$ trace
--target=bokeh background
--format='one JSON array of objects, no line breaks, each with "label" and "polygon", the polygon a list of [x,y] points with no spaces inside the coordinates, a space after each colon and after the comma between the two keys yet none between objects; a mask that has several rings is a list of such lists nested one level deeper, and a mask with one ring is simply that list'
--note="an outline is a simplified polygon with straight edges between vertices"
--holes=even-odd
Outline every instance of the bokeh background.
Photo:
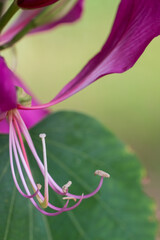
[{"label": "bokeh background", "polygon": [[[145,188],[149,195],[155,198],[158,205],[160,201],[159,181],[160,179],[160,84],[160,63],[160,37],[153,40],[136,64],[132,69],[125,73],[106,76],[79,93],[62,103],[53,108],[54,111],[62,110],[73,110],[82,112],[93,116],[104,124],[122,140],[130,146],[137,154],[147,170],[147,177],[144,182]],[[20,41],[17,45],[17,57],[18,63],[17,72],[35,94],[42,102],[46,102],[52,99],[66,83],[76,75],[92,56],[97,53],[105,41],[110,31],[119,1],[117,0],[87,0],[83,17],[80,21],[74,24],[62,25],[52,31],[28,37]],[[7,50],[4,54],[11,58],[12,52]]]}]

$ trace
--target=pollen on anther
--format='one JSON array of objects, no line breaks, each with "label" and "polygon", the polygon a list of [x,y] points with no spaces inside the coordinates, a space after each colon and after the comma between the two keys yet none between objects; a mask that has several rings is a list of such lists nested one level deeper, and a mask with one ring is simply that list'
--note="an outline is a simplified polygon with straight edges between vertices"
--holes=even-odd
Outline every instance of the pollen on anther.
[{"label": "pollen on anther", "polygon": [[66,193],[67,193],[69,187],[70,187],[72,183],[73,182],[69,181],[62,187],[63,192]]},{"label": "pollen on anther", "polygon": [[109,178],[110,176],[111,175],[106,172],[101,170],[96,170],[94,174],[97,175],[101,176],[102,177]]},{"label": "pollen on anther", "polygon": [[37,184],[38,191],[39,190],[41,190],[42,186],[41,184]]}]

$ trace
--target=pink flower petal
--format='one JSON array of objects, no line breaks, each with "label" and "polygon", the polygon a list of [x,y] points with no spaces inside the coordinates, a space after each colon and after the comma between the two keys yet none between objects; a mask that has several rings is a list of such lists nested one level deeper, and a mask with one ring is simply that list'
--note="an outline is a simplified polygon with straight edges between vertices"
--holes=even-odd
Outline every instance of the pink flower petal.
[{"label": "pink flower petal", "polygon": [[62,101],[76,93],[103,76],[108,74],[115,73],[121,73],[126,71],[134,65],[150,42],[154,38],[160,34],[160,0],[122,0],[119,6],[115,20],[109,37],[102,48],[100,52],[87,63],[87,64],[75,78],[64,87],[56,97],[49,103],[43,106],[50,106]]},{"label": "pink flower petal", "polygon": [[14,85],[14,77],[12,73],[8,68],[3,58],[1,56],[0,59],[0,114],[4,114],[4,112],[5,112],[16,107],[17,100],[16,99],[16,91]]},{"label": "pink flower petal", "polygon": [[[17,107],[17,103],[15,86],[17,86],[22,87],[25,91],[27,94],[32,95],[28,90],[26,87],[14,73],[9,69],[5,63],[3,58],[1,56],[0,58],[0,114],[1,116],[5,116],[5,112],[11,109],[13,109]],[[20,110],[20,113],[28,128],[32,127],[33,126],[44,118],[49,112],[46,110],[30,111],[26,111]],[[8,129],[9,130],[7,121],[5,119],[0,121],[0,133],[8,133]],[[39,104],[37,100],[34,98],[32,98],[32,103],[35,105]]]}]

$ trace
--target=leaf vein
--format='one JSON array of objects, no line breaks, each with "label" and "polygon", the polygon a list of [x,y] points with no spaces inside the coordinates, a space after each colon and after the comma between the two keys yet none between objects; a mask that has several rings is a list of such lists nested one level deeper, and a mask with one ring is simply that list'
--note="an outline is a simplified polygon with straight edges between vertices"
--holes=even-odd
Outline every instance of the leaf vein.
[{"label": "leaf vein", "polygon": [[33,212],[31,203],[29,202],[28,206],[29,210],[29,240],[33,240]]},{"label": "leaf vein", "polygon": [[47,240],[53,240],[52,234],[49,223],[48,224],[48,220],[46,216],[44,215],[43,214],[43,219],[46,229],[47,234],[48,236]]},{"label": "leaf vein", "polygon": [[7,240],[10,226],[11,223],[11,219],[14,207],[15,198],[16,194],[16,189],[14,186],[13,190],[10,204],[9,209],[9,213],[8,214],[6,226],[4,234],[4,239],[2,240]]},{"label": "leaf vein", "polygon": [[0,183],[6,173],[8,169],[9,165],[9,162],[7,162],[7,163],[3,169],[3,170],[0,176]]}]

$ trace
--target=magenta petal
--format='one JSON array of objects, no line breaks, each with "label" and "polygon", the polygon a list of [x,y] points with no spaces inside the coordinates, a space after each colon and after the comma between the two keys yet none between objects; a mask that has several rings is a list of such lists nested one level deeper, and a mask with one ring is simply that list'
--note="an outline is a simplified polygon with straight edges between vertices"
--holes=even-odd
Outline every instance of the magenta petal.
[{"label": "magenta petal", "polygon": [[14,85],[14,76],[7,66],[3,58],[1,56],[0,58],[0,133],[2,132],[6,132],[7,129],[8,131],[8,125],[6,121],[7,120],[1,120],[2,119],[6,116],[6,112],[11,109],[16,108],[17,103],[16,98],[16,91]]},{"label": "magenta petal", "polygon": [[[46,110],[30,111],[31,110],[26,111],[20,110],[20,113],[27,127],[28,128],[29,128],[33,126],[39,122],[48,115],[49,112]],[[15,81],[15,85],[20,87],[24,89],[26,93],[32,96],[32,104],[35,105],[39,105],[39,103],[33,95],[27,88],[20,80],[21,79],[16,78]]]},{"label": "magenta petal", "polygon": [[7,122],[5,118],[4,120],[0,121],[0,134],[4,134],[9,133],[9,127]]},{"label": "magenta petal", "polygon": [[[27,127],[29,128],[35,125],[36,124],[48,115],[49,112],[46,110],[41,110],[29,111],[31,110],[26,111],[20,110],[20,113]],[[21,82],[19,78],[15,75],[7,68],[6,71],[10,73],[8,74],[7,75],[7,81],[6,79],[7,85],[7,90],[8,88],[11,89],[10,84],[14,90],[14,95],[15,93],[15,86],[18,86],[24,89],[27,94],[32,95],[28,90],[25,85]],[[1,105],[4,106],[9,106],[11,107],[5,110],[9,110],[13,108],[16,108],[17,104],[16,101],[16,97],[14,103],[14,104],[10,106],[9,104],[9,100],[11,96],[12,96],[12,92],[11,91],[3,101],[1,93],[3,87],[3,86],[1,83],[1,77],[0,80],[0,108],[1,110]],[[9,130],[7,121],[5,119],[1,121],[0,122],[0,133],[8,133],[8,129]],[[37,105],[39,104],[37,100],[34,98],[32,98],[32,104]],[[0,76],[2,76],[2,73],[0,72]],[[1,71],[2,67],[1,65],[0,71]],[[10,83],[11,80],[12,86]],[[0,63],[1,64],[1,61]],[[3,94],[3,91],[2,93]],[[4,104],[1,104],[2,103]]]},{"label": "magenta petal", "polygon": [[78,20],[82,15],[83,12],[84,0],[77,0],[76,4],[73,7],[66,15],[59,20],[58,21],[54,21],[54,20],[51,22],[40,27],[33,29],[31,33],[35,33],[48,30],[52,29],[61,24],[70,23],[71,23]]},{"label": "magenta petal", "polygon": [[3,58],[1,56],[0,58],[0,114],[1,114],[11,109],[13,109],[15,108],[17,103],[16,102],[16,91],[14,85],[14,76],[7,66]]},{"label": "magenta petal", "polygon": [[17,0],[17,5],[22,8],[27,9],[33,9],[45,7],[52,4],[56,3],[56,2],[60,0]]},{"label": "magenta petal", "polygon": [[108,74],[115,73],[121,73],[127,70],[133,66],[136,62],[152,39],[160,34],[160,0],[122,0],[119,6],[117,14],[109,37],[101,50],[95,57],[91,59],[88,63],[76,77],[64,87],[56,97],[56,98],[51,101],[50,105],[60,102],[76,93],[84,88],[101,77]]}]

